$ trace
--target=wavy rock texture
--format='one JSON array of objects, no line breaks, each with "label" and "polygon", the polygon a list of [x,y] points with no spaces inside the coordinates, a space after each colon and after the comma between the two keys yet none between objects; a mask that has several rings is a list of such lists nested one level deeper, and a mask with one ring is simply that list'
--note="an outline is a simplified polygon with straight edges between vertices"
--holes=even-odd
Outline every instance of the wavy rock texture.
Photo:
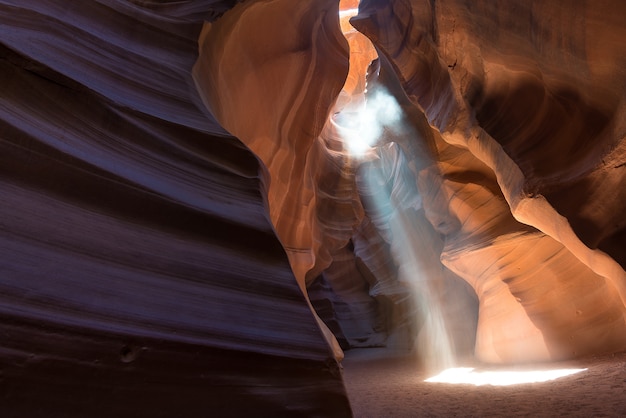
[{"label": "wavy rock texture", "polygon": [[[428,358],[440,342],[432,338],[432,314],[427,298],[454,325],[452,346],[475,344],[476,357],[492,363],[546,360],[625,349],[626,257],[624,227],[626,155],[624,118],[626,9],[619,1],[584,2],[423,0],[363,1],[352,24],[374,43],[376,51],[339,16],[339,1],[175,1],[95,0],[63,5],[48,0],[0,0],[0,169],[1,206],[0,353],[2,408],[6,416],[207,416],[350,416],[350,410],[336,360],[344,347],[395,344],[410,347],[419,330],[418,347]],[[350,157],[340,139],[338,114],[355,112],[366,98],[365,72],[369,67],[368,90],[378,83],[388,89],[403,109],[405,132],[386,134],[376,150],[361,162]],[[311,311],[314,303],[328,327]],[[341,9],[355,8],[357,2],[345,1]],[[471,313],[479,305],[477,329]]]},{"label": "wavy rock texture", "polygon": [[[311,2],[272,1],[247,3],[235,8],[215,23],[205,24],[200,42],[200,56],[194,68],[194,78],[208,108],[225,128],[237,136],[256,154],[267,169],[268,197],[271,218],[280,239],[288,254],[298,282],[330,329],[326,334],[339,359],[343,355],[335,336],[344,348],[385,345],[387,338],[399,325],[384,318],[400,316],[405,328],[414,326],[406,307],[396,305],[409,297],[408,290],[396,286],[390,291],[380,284],[385,281],[397,282],[395,275],[377,276],[367,266],[393,263],[388,251],[376,254],[377,259],[372,260],[373,251],[365,250],[361,252],[352,250],[354,230],[370,220],[364,215],[355,181],[355,162],[345,152],[339,126],[332,116],[344,112],[350,113],[364,102],[365,71],[377,54],[368,39],[348,26],[348,15],[339,13],[337,1]],[[375,240],[379,233],[374,229],[361,243]],[[341,9],[355,7],[354,2],[342,2]]]},{"label": "wavy rock texture", "polygon": [[[268,171],[270,217],[284,246],[287,250],[298,279],[304,290],[305,276],[316,277],[331,261],[322,243],[333,231],[320,226],[316,220],[318,210],[330,211],[337,219],[334,225],[344,230],[338,231],[336,240],[345,245],[353,226],[355,215],[350,178],[342,179],[343,168],[342,155],[329,153],[321,135],[332,107],[348,71],[348,52],[346,42],[339,30],[337,1],[305,2],[270,1],[266,2],[251,2],[237,7],[214,24],[206,24],[201,37],[200,56],[194,70],[194,76],[209,108],[224,127],[243,141],[263,162]],[[346,206],[324,208],[318,201],[325,198],[324,187],[331,188],[331,204],[337,201],[343,184],[347,184]],[[348,220],[347,226],[341,226],[344,218]]]},{"label": "wavy rock texture", "polygon": [[[621,256],[592,249],[603,241],[615,249],[618,229],[589,246],[589,224],[572,218],[571,226],[563,215],[570,206],[557,198],[560,192],[597,171],[594,164],[605,158],[619,166],[619,124],[613,114],[620,111],[619,95],[597,96],[611,85],[612,66],[593,68],[579,43],[604,40],[605,34],[571,38],[547,22],[559,12],[559,6],[449,2],[363,2],[353,24],[373,41],[382,57],[384,82],[402,103],[415,132],[384,141],[397,141],[405,151],[418,189],[411,188],[410,181],[391,186],[390,196],[421,196],[427,220],[443,235],[443,243],[432,243],[444,265],[421,266],[436,283],[459,274],[473,287],[479,299],[480,315],[476,339],[476,354],[482,360],[494,362],[545,360],[624,348],[624,269],[616,262]],[[268,169],[270,216],[304,292],[326,268],[320,287],[335,294],[326,298],[336,310],[327,318],[346,345],[370,344],[378,329],[378,318],[384,311],[384,302],[372,303],[380,288],[399,289],[398,284],[414,276],[415,260],[395,260],[381,277],[372,272],[385,262],[364,258],[363,245],[354,245],[355,261],[346,252],[348,241],[359,242],[352,230],[370,219],[376,230],[361,242],[383,238],[389,247],[380,259],[396,257],[404,245],[391,230],[410,224],[416,227],[415,233],[434,238],[417,220],[421,214],[383,209],[361,213],[362,190],[355,191],[354,161],[344,158],[334,120],[326,121],[326,114],[351,113],[364,101],[364,68],[375,55],[360,36],[342,26],[351,48],[351,70],[341,91],[347,52],[338,32],[329,28],[337,23],[335,2],[286,4],[277,1],[243,4],[214,24],[205,25],[194,77],[207,106],[222,124],[251,148]],[[596,26],[597,16],[580,5],[564,14],[565,26],[577,19],[584,25]],[[414,247],[414,258],[426,257],[431,249]],[[622,177],[612,172],[612,184],[619,184]],[[394,216],[406,219],[394,228]],[[516,23],[521,11],[528,19]],[[397,207],[402,199],[386,202]],[[399,299],[392,290],[385,297]],[[587,139],[596,134],[592,148]],[[390,87],[395,76],[401,83]],[[562,68],[572,68],[566,78]]]},{"label": "wavy rock texture", "polygon": [[295,279],[285,253],[268,218],[265,182],[255,155],[222,128],[204,109],[191,77],[203,20],[212,20],[230,8],[234,2],[196,1],[174,2],[102,1],[68,2],[0,0],[0,77],[4,81],[0,97],[0,188],[4,203],[0,207],[0,329],[1,411],[3,416],[282,416],[348,416],[350,410],[335,359]]},{"label": "wavy rock texture", "polygon": [[474,287],[481,303],[475,353],[481,359],[494,362],[545,360],[626,348],[624,309],[626,276],[623,267],[622,223],[624,171],[620,169],[624,159],[624,77],[620,69],[626,58],[618,40],[623,37],[625,8],[618,2],[607,2],[601,6],[578,2],[564,6],[554,2],[489,2],[363,1],[353,24],[370,38],[397,75],[409,100],[423,112],[432,129],[421,129],[421,137],[436,146],[436,164],[419,171],[418,183],[428,218],[444,237],[442,261]]},{"label": "wavy rock texture", "polygon": [[[346,245],[362,212],[354,187],[354,174],[344,169],[346,156],[335,150],[340,144],[328,117],[348,72],[348,51],[346,41],[339,29],[338,3],[334,1],[291,2],[279,1],[245,3],[234,9],[217,22],[205,25],[200,40],[200,56],[194,68],[194,77],[207,106],[225,128],[239,138],[256,154],[267,169],[269,212],[278,236],[287,252],[294,272],[303,292],[332,262],[332,253]],[[334,346],[336,357],[343,355],[332,334],[327,332],[328,342]]]}]

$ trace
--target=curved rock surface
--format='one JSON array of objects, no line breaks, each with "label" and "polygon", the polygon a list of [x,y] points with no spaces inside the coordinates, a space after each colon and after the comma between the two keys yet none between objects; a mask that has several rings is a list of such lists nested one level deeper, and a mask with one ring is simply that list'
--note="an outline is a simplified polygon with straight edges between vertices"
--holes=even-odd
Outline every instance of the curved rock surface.
[{"label": "curved rock surface", "polygon": [[0,1],[0,78],[4,81],[0,98],[0,189],[4,200],[0,208],[0,325],[1,415],[6,416],[240,416],[265,415],[344,416],[351,414],[337,364],[298,285],[268,217],[266,189],[257,158],[204,110],[191,76],[203,20],[220,16],[234,1],[143,2],[112,0],[65,3],[42,1]]},{"label": "curved rock surface", "polygon": [[608,2],[603,9],[580,2],[566,7],[554,2],[488,2],[364,1],[352,23],[370,38],[397,75],[406,95],[424,114],[432,129],[421,130],[422,138],[436,144],[436,164],[418,173],[418,182],[429,220],[446,239],[441,261],[475,287],[480,303],[476,355],[483,360],[499,362],[555,359],[593,352],[617,350],[626,348],[624,309],[626,276],[622,264],[624,250],[617,248],[620,238],[624,173],[615,168],[624,161],[623,74],[618,69],[626,57],[618,43],[624,28],[622,17],[626,10],[619,2]]},{"label": "curved rock surface", "polygon": [[[296,2],[280,1],[245,3],[234,9],[217,22],[205,24],[200,40],[200,56],[194,68],[194,78],[207,106],[225,128],[243,141],[259,158],[267,170],[269,214],[278,236],[288,255],[294,272],[303,292],[332,262],[332,253],[346,245],[362,212],[354,186],[354,174],[346,168],[346,156],[335,150],[340,144],[328,117],[347,75],[349,55],[346,40],[340,31],[338,2],[333,0]],[[332,334],[327,332],[328,342],[335,347],[335,355],[341,359],[342,353]]]},{"label": "curved rock surface", "polygon": [[[453,353],[472,345],[479,360],[500,363],[558,359],[626,349],[625,132],[626,7],[618,1],[587,2],[454,0],[270,1],[200,0],[178,1],[96,0],[67,5],[45,0],[0,0],[0,193],[0,275],[0,393],[5,416],[169,416],[184,412],[184,416],[350,416],[338,363],[344,347],[392,345],[417,349],[428,362],[445,343]],[[384,88],[400,109],[397,125],[383,129],[374,148],[355,158],[345,141],[345,124],[365,109]],[[362,34],[350,29],[346,20],[358,4],[359,13],[350,21]],[[439,319],[448,321],[447,333],[437,333]]]}]

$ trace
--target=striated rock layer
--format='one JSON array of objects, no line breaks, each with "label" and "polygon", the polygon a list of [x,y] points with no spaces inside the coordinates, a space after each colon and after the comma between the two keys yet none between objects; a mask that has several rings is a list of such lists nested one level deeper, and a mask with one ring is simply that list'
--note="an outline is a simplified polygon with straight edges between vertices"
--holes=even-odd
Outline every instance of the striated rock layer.
[{"label": "striated rock layer", "polygon": [[350,411],[336,361],[303,295],[267,214],[267,190],[256,156],[227,132],[204,109],[191,78],[202,22],[219,16],[235,2],[204,1],[154,2],[115,0],[77,2],[22,1],[0,0],[0,165],[0,277],[0,413],[4,416],[348,416]]},{"label": "striated rock layer", "polygon": [[475,352],[480,359],[493,362],[545,360],[626,348],[624,247],[622,229],[625,171],[619,169],[624,161],[624,89],[626,81],[620,69],[626,57],[618,39],[623,39],[625,7],[617,1],[601,5],[578,2],[566,6],[555,2],[525,2],[401,1],[364,1],[352,23],[370,38],[398,78],[405,95],[423,113],[431,128],[420,129],[421,139],[435,145],[434,163],[417,172],[418,184],[428,219],[445,238],[441,258],[445,265],[472,285],[478,295],[480,308]]},{"label": "striated rock layer", "polygon": [[[347,76],[348,68],[348,50],[346,40],[340,31],[338,4],[336,0],[295,2],[288,0],[276,0],[268,2],[248,2],[236,7],[217,22],[205,24],[200,40],[200,56],[194,68],[194,78],[208,108],[225,128],[243,141],[260,159],[267,171],[269,214],[277,234],[289,257],[293,271],[303,292],[332,262],[332,253],[346,245],[362,211],[354,186],[354,173],[344,169],[346,162],[332,125],[328,123],[328,116]],[[326,335],[338,358],[343,355],[333,335],[327,330]],[[320,327],[327,329],[320,320]]]}]

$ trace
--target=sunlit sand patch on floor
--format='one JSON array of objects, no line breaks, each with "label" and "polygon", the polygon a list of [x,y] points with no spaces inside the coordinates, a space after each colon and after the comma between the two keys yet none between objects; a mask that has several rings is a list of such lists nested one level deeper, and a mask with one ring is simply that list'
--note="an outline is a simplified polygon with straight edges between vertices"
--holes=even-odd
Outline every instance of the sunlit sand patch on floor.
[{"label": "sunlit sand patch on floor", "polygon": [[503,386],[544,382],[579,373],[587,370],[586,368],[580,369],[564,369],[546,370],[524,371],[475,371],[475,369],[470,367],[460,367],[458,368],[450,368],[445,370],[439,374],[425,380],[425,382],[438,383],[463,384],[472,384],[478,386],[484,385]]}]

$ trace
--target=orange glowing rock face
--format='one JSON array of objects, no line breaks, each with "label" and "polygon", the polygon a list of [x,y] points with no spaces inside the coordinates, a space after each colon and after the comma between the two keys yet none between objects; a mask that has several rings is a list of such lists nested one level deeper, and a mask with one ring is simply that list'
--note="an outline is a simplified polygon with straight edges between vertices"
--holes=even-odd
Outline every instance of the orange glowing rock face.
[{"label": "orange glowing rock face", "polygon": [[[199,91],[208,107],[226,129],[240,139],[259,157],[265,168],[269,216],[284,247],[301,290],[306,294],[306,286],[332,263],[332,252],[345,246],[362,212],[353,186],[354,174],[344,170],[344,155],[326,151],[339,146],[338,139],[327,121],[348,72],[348,44],[339,29],[339,13],[336,1],[294,2],[285,0],[267,3],[246,3],[237,7],[213,24],[206,24],[200,39],[200,54],[194,69],[194,75]],[[329,343],[334,346],[335,355],[340,358],[342,354],[332,334],[326,332]]]},{"label": "orange glowing rock face", "polygon": [[361,0],[340,0],[339,5],[339,10],[342,11],[353,9],[358,9],[359,4]]},{"label": "orange glowing rock face", "polygon": [[[459,305],[475,303],[454,280],[460,277],[473,287],[479,306],[478,326],[451,324],[476,336],[475,354],[482,360],[496,363],[555,359],[626,348],[624,252],[619,247],[624,199],[609,198],[599,179],[607,179],[619,196],[623,192],[624,174],[615,168],[624,162],[623,125],[621,96],[608,87],[624,91],[624,82],[615,70],[620,54],[609,57],[613,37],[604,30],[587,38],[584,46],[578,36],[549,26],[549,18],[559,9],[566,21],[582,21],[591,29],[598,25],[600,13],[583,7],[564,10],[558,4],[514,3],[533,18],[517,25],[515,7],[500,8],[483,1],[470,6],[453,1],[436,3],[416,0],[411,2],[342,2],[309,7],[278,3],[241,5],[203,31],[195,77],[199,90],[220,123],[244,142],[267,168],[269,213],[303,291],[334,262],[343,259],[325,275],[337,292],[346,292],[336,271],[348,272],[345,248],[356,243],[354,257],[359,260],[363,283],[391,298],[391,290],[407,268],[394,252],[399,238],[388,225],[394,215],[408,218],[431,238],[436,262],[429,271],[442,270],[439,280],[457,291]],[[368,36],[382,55],[371,83],[387,88],[402,110],[403,132],[386,129],[383,142],[396,142],[400,151],[377,150],[371,155],[395,168],[404,164],[410,169],[401,177],[390,174],[381,180],[396,198],[410,183],[422,202],[407,212],[393,208],[387,218],[368,208],[358,187],[363,182],[364,170],[349,156],[341,124],[361,111],[366,101],[366,73],[377,54]],[[386,241],[387,250],[370,253],[393,259],[382,277],[372,273],[383,263],[364,256],[367,241]],[[359,228],[369,221],[377,231],[358,237]],[[565,194],[575,184],[585,192]],[[595,196],[609,206],[594,204],[588,196]],[[358,7],[362,11],[352,20],[358,32],[348,22]],[[274,24],[290,16],[290,24]],[[450,305],[441,292],[439,303]],[[617,34],[623,29],[612,19]],[[616,16],[624,13],[623,7],[616,7]],[[310,39],[302,45],[294,43],[299,39]],[[559,68],[573,68],[567,75]],[[598,65],[599,56],[608,64]]]},{"label": "orange glowing rock face", "polygon": [[343,33],[348,41],[350,52],[350,69],[341,93],[338,99],[341,107],[342,102],[349,98],[353,101],[362,100],[362,95],[366,87],[365,85],[367,69],[372,61],[378,57],[374,47],[369,39],[352,27],[348,21],[349,15],[342,18],[342,23],[346,21],[346,29],[342,27]]},{"label": "orange glowing rock face", "polygon": [[[440,2],[435,10],[425,1],[388,3],[362,2],[362,15],[356,26],[372,39],[383,56],[393,64],[405,93],[422,112],[434,130],[422,129],[422,137],[436,146],[435,164],[418,174],[418,183],[428,218],[445,238],[441,258],[445,266],[472,284],[478,296],[480,308],[475,355],[489,362],[507,362],[554,359],[626,348],[625,326],[626,276],[622,252],[613,245],[622,238],[620,220],[604,230],[609,207],[623,213],[624,205],[606,195],[601,211],[596,200],[608,190],[598,183],[601,176],[611,185],[621,184],[614,192],[621,196],[626,175],[608,168],[625,159],[623,136],[624,118],[615,119],[623,107],[614,91],[624,92],[625,78],[609,68],[624,60],[623,52],[606,58],[607,71],[598,72],[598,61],[587,62],[587,70],[565,74],[563,68],[577,68],[593,55],[602,55],[616,45],[610,40],[623,34],[624,26],[611,18],[616,35],[596,31],[584,42],[576,35],[550,25],[548,16],[562,10],[564,20],[580,22],[584,27],[595,28],[599,23],[597,10],[584,6],[563,10],[557,3],[516,3],[516,7],[498,9],[484,1],[466,5],[453,1]],[[499,26],[499,22],[516,22],[520,12],[534,16],[530,23]],[[604,160],[599,158],[599,148],[586,148],[591,142],[604,148]],[[597,52],[585,52],[586,45],[599,45],[606,40]],[[622,17],[626,12],[623,4],[610,9]],[[557,40],[568,39],[567,46]]]}]

